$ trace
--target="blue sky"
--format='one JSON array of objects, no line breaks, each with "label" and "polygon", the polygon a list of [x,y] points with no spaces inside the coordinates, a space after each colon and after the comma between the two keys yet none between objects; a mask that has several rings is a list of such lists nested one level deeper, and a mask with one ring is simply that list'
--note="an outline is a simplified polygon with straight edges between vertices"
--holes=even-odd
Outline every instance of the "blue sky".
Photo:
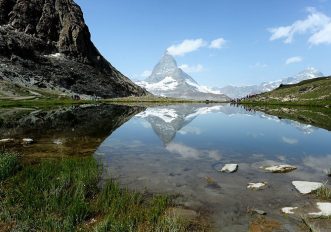
[{"label": "blue sky", "polygon": [[102,54],[117,68],[123,73],[132,79],[145,79],[144,74],[151,70],[168,48],[175,55],[178,62],[200,84],[219,87],[230,84],[237,85],[254,84],[266,81],[274,80],[293,75],[307,67],[314,67],[327,75],[331,75],[331,0],[228,0],[99,0],[95,1],[75,0],[83,9],[86,22],[90,29],[93,41]]}]

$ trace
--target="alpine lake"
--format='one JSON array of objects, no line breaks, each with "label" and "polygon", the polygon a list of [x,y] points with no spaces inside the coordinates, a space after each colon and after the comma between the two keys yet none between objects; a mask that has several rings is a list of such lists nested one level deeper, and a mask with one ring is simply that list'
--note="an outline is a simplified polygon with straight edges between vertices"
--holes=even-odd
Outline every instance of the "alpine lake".
[{"label": "alpine lake", "polygon": [[[103,179],[115,179],[122,186],[134,191],[167,194],[173,196],[177,204],[210,222],[214,231],[331,231],[331,220],[327,217],[310,217],[311,213],[319,212],[316,202],[328,202],[318,198],[314,193],[302,195],[293,185],[291,181],[306,181],[319,182],[329,187],[331,163],[331,110],[326,108],[282,107],[267,108],[261,107],[248,107],[226,104],[178,104],[176,105],[141,106],[109,105],[88,105],[61,107],[45,110],[26,108],[0,108],[0,139],[10,138],[14,140],[0,145],[6,149],[20,153],[25,160],[56,158],[63,159],[74,156],[93,156],[103,168]],[[295,165],[296,170],[284,173],[274,173],[266,171],[262,167],[280,164]],[[238,171],[231,173],[226,173],[219,171],[225,164],[238,164]],[[265,183],[265,188],[252,190],[247,188],[249,183]],[[281,210],[285,207],[298,207],[293,214],[286,214]],[[34,142],[30,144],[21,144],[22,138],[31,138]]]}]

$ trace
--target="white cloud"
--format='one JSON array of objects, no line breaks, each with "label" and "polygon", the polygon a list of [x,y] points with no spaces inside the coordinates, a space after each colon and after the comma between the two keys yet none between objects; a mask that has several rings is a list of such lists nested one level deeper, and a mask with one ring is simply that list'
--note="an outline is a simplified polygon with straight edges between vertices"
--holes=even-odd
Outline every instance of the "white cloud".
[{"label": "white cloud", "polygon": [[209,46],[209,48],[220,49],[226,44],[226,40],[223,38],[220,38],[216,39],[212,41],[211,42]]},{"label": "white cloud", "polygon": [[287,65],[295,63],[299,63],[303,61],[303,58],[299,56],[294,56],[296,57],[291,57],[286,60],[286,63]]},{"label": "white cloud", "polygon": [[282,141],[285,143],[292,145],[298,144],[299,142],[297,139],[293,138],[282,137]]},{"label": "white cloud", "polygon": [[280,39],[284,39],[284,43],[289,44],[293,42],[293,39],[296,34],[305,34],[309,33],[311,36],[308,41],[310,44],[314,44],[331,43],[331,37],[330,33],[331,27],[331,18],[323,13],[318,11],[314,8],[310,7],[311,8],[307,8],[308,15],[306,19],[302,20],[297,20],[292,24],[287,26],[283,26],[269,29],[271,33],[270,41],[272,41]]},{"label": "white cloud", "polygon": [[201,133],[201,132],[200,128],[194,127],[190,127],[188,126],[183,128],[179,131],[177,132],[180,134],[185,135],[189,134],[200,135]]},{"label": "white cloud", "polygon": [[323,29],[312,35],[309,39],[309,43],[314,45],[323,44],[323,43],[327,44],[331,44],[331,23],[328,23]]},{"label": "white cloud", "polygon": [[219,161],[222,157],[220,153],[219,155],[219,152],[215,150],[200,150],[183,144],[175,143],[169,143],[168,145],[167,143],[166,149],[170,152],[174,154],[176,154],[180,156],[180,158],[185,159],[204,159],[207,157],[214,160]]},{"label": "white cloud", "polygon": [[140,76],[145,78],[149,77],[152,73],[152,71],[150,70],[146,70],[142,72]]},{"label": "white cloud", "polygon": [[268,65],[260,62],[256,62],[254,65],[250,65],[250,68],[264,68],[268,67]]},{"label": "white cloud", "polygon": [[207,43],[202,39],[187,39],[189,40],[184,40],[182,43],[173,45],[168,48],[167,50],[170,55],[177,56],[182,56],[186,54],[197,50],[202,47],[205,47]]},{"label": "white cloud", "polygon": [[204,69],[204,67],[200,64],[193,66],[191,66],[187,64],[183,64],[178,67],[181,68],[184,72],[191,73],[198,73],[203,71]]}]

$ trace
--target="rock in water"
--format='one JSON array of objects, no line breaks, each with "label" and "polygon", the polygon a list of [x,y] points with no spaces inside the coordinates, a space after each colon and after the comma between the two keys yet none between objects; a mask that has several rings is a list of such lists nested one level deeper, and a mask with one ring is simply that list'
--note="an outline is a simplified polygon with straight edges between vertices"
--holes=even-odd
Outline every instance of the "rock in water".
[{"label": "rock in water", "polygon": [[317,182],[299,181],[293,181],[292,183],[297,190],[302,194],[308,194],[322,187],[324,185],[321,183]]},{"label": "rock in water", "polygon": [[247,187],[247,189],[254,190],[261,190],[266,188],[267,187],[267,183],[265,182],[260,182],[256,183],[249,183]]},{"label": "rock in water", "polygon": [[282,213],[287,214],[294,214],[293,210],[294,212],[297,208],[298,210],[298,207],[285,207],[281,209]]},{"label": "rock in water", "polygon": [[27,87],[36,87],[51,91],[65,92],[105,98],[113,97],[140,96],[148,94],[145,90],[137,86],[113,67],[99,52],[90,39],[91,35],[87,26],[84,21],[83,14],[79,6],[72,0],[0,0],[0,79]]},{"label": "rock in water", "polygon": [[227,164],[219,171],[223,172],[230,173],[236,172],[238,169],[238,164]]},{"label": "rock in water", "polygon": [[0,139],[0,143],[7,143],[14,142],[14,139],[7,138],[5,139]]},{"label": "rock in water", "polygon": [[330,217],[331,215],[331,203],[325,202],[319,202],[318,201],[317,206],[320,211],[315,213],[309,213],[310,216],[317,217]]},{"label": "rock in water", "polygon": [[286,164],[281,164],[283,165],[274,165],[272,166],[260,167],[266,171],[274,173],[285,173],[293,171],[297,169],[295,166],[290,165]]},{"label": "rock in water", "polygon": [[31,138],[23,138],[22,140],[23,144],[33,144],[34,142],[35,141]]}]

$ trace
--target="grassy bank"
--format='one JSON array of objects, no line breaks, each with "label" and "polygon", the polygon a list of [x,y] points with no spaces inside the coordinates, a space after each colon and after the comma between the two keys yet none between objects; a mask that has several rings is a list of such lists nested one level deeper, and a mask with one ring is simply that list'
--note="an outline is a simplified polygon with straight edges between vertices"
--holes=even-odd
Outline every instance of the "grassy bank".
[{"label": "grassy bank", "polygon": [[0,181],[2,181],[4,180],[8,177],[14,174],[14,173],[18,168],[19,165],[18,160],[18,155],[16,154],[9,153],[5,152],[1,152],[0,155]]},{"label": "grassy bank", "polygon": [[246,108],[264,112],[270,115],[276,116],[280,118],[288,119],[300,122],[301,123],[312,125],[317,127],[326,129],[331,131],[331,109],[329,108],[313,106],[308,107],[306,106],[291,106],[267,105],[257,104],[255,105],[251,104],[245,106]]},{"label": "grassy bank", "polygon": [[[0,100],[0,108],[20,107],[39,108],[49,108],[57,106],[70,105],[94,104],[112,104],[133,105],[144,105],[142,106],[151,105],[159,105],[176,104],[189,103],[187,104],[200,103],[207,103],[204,101],[195,101],[179,99],[159,98],[150,98],[152,99],[144,98],[117,98],[113,99],[105,99],[96,101],[88,100],[82,100],[60,99],[43,99],[21,100]],[[210,103],[216,103],[214,102],[207,102]]]},{"label": "grassy bank", "polygon": [[297,107],[295,106],[302,107],[320,108],[322,107],[327,108],[331,108],[331,100],[327,100],[323,101],[322,100],[318,101],[287,101],[283,102],[278,100],[270,99],[268,100],[261,101],[259,100],[244,100],[240,101],[239,105],[254,106],[264,106],[269,107],[267,106],[282,107]]},{"label": "grassy bank", "polygon": [[6,153],[1,160],[0,172],[2,176],[0,183],[0,231],[122,231],[190,231],[192,224],[184,221],[175,215],[170,215],[166,213],[171,204],[170,198],[160,195],[148,196],[120,188],[116,182],[110,180],[103,184],[101,189],[99,185],[101,171],[96,162],[93,158],[55,160],[41,161],[36,164],[26,166],[16,173],[14,168],[18,163],[17,156]]}]

